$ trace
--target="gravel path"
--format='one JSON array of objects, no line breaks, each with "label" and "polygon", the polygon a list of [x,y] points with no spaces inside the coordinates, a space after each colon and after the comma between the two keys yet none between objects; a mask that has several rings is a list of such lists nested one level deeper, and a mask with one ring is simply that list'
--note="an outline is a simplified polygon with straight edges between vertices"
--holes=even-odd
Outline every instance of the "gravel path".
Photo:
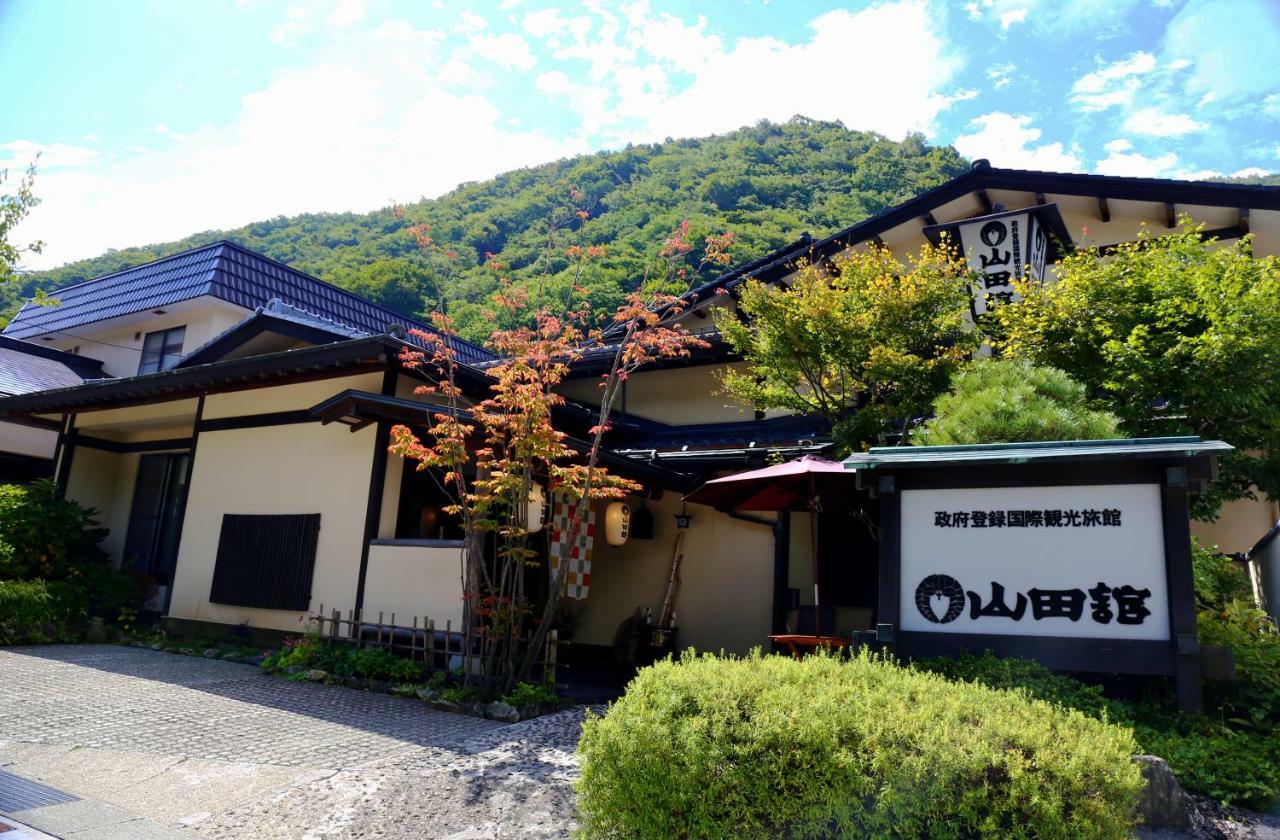
[{"label": "gravel path", "polygon": [[583,711],[574,710],[512,725],[436,711],[419,701],[265,676],[247,665],[103,644],[0,649],[0,768],[165,827],[187,829],[193,837],[314,838],[361,837],[428,838],[565,837],[573,830],[572,782],[578,772],[574,751]]}]

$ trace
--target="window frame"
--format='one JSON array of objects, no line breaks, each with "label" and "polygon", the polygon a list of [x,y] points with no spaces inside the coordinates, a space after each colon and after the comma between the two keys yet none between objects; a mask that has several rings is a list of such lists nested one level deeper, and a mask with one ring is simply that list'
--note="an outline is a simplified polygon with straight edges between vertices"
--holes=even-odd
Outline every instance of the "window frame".
[{"label": "window frame", "polygon": [[[185,337],[186,324],[182,324],[160,330],[151,331],[144,334],[138,370],[138,375],[161,372],[172,369],[181,360]],[[155,349],[148,349],[148,344],[159,344]],[[172,340],[176,332],[178,334],[176,343]]]}]

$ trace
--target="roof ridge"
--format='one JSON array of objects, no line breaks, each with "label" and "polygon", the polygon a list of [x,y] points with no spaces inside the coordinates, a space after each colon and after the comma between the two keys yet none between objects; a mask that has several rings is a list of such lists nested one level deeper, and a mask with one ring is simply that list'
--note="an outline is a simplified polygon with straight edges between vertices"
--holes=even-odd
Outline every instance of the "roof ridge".
[{"label": "roof ridge", "polygon": [[[152,260],[112,271],[106,274],[93,277],[44,292],[48,297],[84,285],[101,281],[123,273],[145,268],[182,257],[186,257],[204,250],[210,249],[225,243],[225,239],[219,241],[189,249]],[[27,304],[32,302],[36,299],[32,297],[27,299]]]}]

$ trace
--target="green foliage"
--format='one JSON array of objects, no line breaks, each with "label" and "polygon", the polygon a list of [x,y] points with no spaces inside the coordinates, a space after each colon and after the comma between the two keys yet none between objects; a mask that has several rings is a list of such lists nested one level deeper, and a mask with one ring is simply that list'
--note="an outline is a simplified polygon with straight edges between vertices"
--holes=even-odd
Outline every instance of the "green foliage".
[{"label": "green foliage", "polygon": [[96,522],[96,512],[73,501],[60,498],[52,481],[39,481],[29,486],[0,485],[0,585],[13,587],[15,593],[40,594],[38,598],[23,598],[26,606],[0,618],[6,627],[0,629],[0,643],[78,640],[92,616],[114,622],[124,610],[136,607],[145,595],[135,575],[113,569],[98,544],[107,532]]},{"label": "green foliage", "polygon": [[330,643],[316,634],[309,634],[303,637],[287,640],[283,647],[266,656],[260,667],[264,672],[273,673],[290,668],[319,669],[336,678],[358,677],[367,680],[377,680],[395,683],[419,683],[423,678],[423,667],[418,663],[398,657],[384,648],[369,648],[357,649],[345,643]]},{"label": "green foliage", "polygon": [[678,663],[668,660],[641,671],[605,716],[587,718],[578,750],[583,760],[579,804],[585,834],[602,837],[1041,837],[1126,837],[1143,781],[1131,758],[1137,746],[1126,730],[1010,692],[947,680],[864,654],[845,662],[823,654],[799,660],[774,656],[737,659],[685,654]]},{"label": "green foliage", "polygon": [[1131,728],[1143,751],[1166,759],[1184,788],[1224,801],[1264,810],[1280,799],[1280,742],[1274,736],[1274,728],[1280,721],[1276,704],[1277,677],[1280,673],[1280,647],[1273,630],[1202,612],[1200,623],[1201,644],[1229,644],[1236,650],[1238,682],[1207,682],[1206,687],[1207,713],[1192,715],[1178,713],[1169,683],[1158,683],[1130,689],[1125,696],[1108,697],[1100,686],[1060,674],[1030,660],[997,657],[991,653],[916,661],[912,667],[958,680],[1000,689],[1014,689],[1042,701]]},{"label": "green foliage", "polygon": [[35,643],[48,641],[50,634],[56,632],[53,624],[55,611],[51,596],[43,580],[26,581],[0,581],[0,645]]},{"label": "green foliage", "polygon": [[86,566],[105,562],[105,555],[98,545],[108,532],[97,524],[95,510],[83,506],[74,501],[60,498],[56,486],[52,481],[40,480],[28,486],[0,485],[0,578],[24,580],[34,578],[57,580],[71,577]]},{"label": "green foliage", "polygon": [[[35,177],[36,165],[32,162],[13,193],[0,192],[0,285],[8,284],[15,276],[15,272],[24,252],[39,253],[43,250],[43,243],[36,241],[23,246],[10,242],[10,236],[14,229],[39,202],[32,189]],[[0,167],[0,189],[9,176],[8,170]]]},{"label": "green foliage", "polygon": [[[918,135],[896,143],[874,133],[848,130],[838,123],[797,118],[783,124],[766,122],[718,136],[630,146],[506,173],[488,181],[465,184],[443,196],[406,205],[403,220],[388,208],[365,214],[314,214],[267,220],[229,231],[209,231],[175,242],[111,252],[47,272],[27,275],[2,293],[12,307],[37,289],[51,289],[227,238],[327,280],[359,290],[410,314],[426,309],[412,295],[448,294],[451,312],[468,338],[483,339],[491,332],[495,311],[488,299],[498,279],[484,267],[487,252],[511,268],[517,283],[530,283],[546,273],[548,289],[567,288],[573,267],[563,251],[548,262],[546,244],[562,236],[578,236],[576,218],[556,233],[548,230],[555,210],[563,205],[570,186],[579,189],[592,219],[577,245],[605,247],[605,254],[582,280],[595,306],[609,312],[638,281],[651,248],[686,218],[690,222],[690,242],[729,229],[739,237],[735,256],[751,259],[790,242],[802,231],[825,233],[845,227],[967,171],[967,164],[951,147],[931,147]],[[424,264],[407,226],[427,223],[435,240],[458,254],[455,273],[446,279]],[[692,270],[703,257],[697,249],[687,259]],[[716,268],[709,267],[692,281],[710,280]],[[383,295],[378,285],[394,287]]]},{"label": "green foliage", "polygon": [[1122,431],[1132,437],[1189,434],[1230,442],[1238,449],[1220,460],[1220,477],[1193,500],[1193,514],[1210,519],[1225,500],[1252,496],[1254,485],[1272,499],[1280,496],[1280,377],[1263,374],[1280,366],[1280,258],[1253,258],[1250,239],[1235,243],[1204,243],[1197,227],[1168,235],[1159,237],[1144,231],[1137,242],[1118,246],[1115,255],[1103,256],[1084,248],[1059,263],[1057,283],[1027,286],[1020,305],[1001,307],[996,314],[997,328],[1010,352],[1067,371],[1120,418]]},{"label": "green foliage", "polygon": [[553,683],[534,684],[520,681],[510,692],[501,696],[499,699],[518,709],[530,706],[540,706],[544,704],[555,704],[559,699]]},{"label": "green foliage", "polygon": [[750,281],[743,285],[737,305],[743,319],[724,307],[716,322],[729,345],[747,361],[747,369],[726,368],[721,377],[727,392],[740,401],[763,409],[781,409],[823,416],[833,425],[837,439],[847,451],[878,441],[927,412],[935,398],[946,389],[954,372],[976,351],[981,337],[966,325],[968,267],[940,251],[926,247],[911,264],[903,264],[885,248],[836,257],[829,268],[804,267],[783,287]]},{"label": "green foliage", "polygon": [[1212,548],[1203,546],[1193,539],[1192,552],[1195,591],[1199,610],[1221,610],[1234,601],[1251,601],[1253,597],[1252,586],[1247,576],[1234,560]]},{"label": "green foliage", "polygon": [[1091,407],[1083,386],[1057,368],[1035,366],[1024,361],[1004,359],[982,359],[953,376],[950,391],[935,400],[932,418],[912,436],[911,443],[919,445],[953,445],[1010,442],[1073,440],[1091,440],[1120,437],[1117,417]]}]

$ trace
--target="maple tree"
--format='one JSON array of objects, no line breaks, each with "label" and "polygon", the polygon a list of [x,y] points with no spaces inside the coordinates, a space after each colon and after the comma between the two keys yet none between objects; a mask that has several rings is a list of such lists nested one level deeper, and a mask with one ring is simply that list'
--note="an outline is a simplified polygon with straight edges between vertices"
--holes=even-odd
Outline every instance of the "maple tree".
[{"label": "maple tree", "polygon": [[[491,694],[503,693],[533,672],[565,592],[569,558],[546,556],[533,544],[529,510],[536,483],[576,504],[562,544],[574,545],[585,530],[588,504],[640,491],[643,487],[601,465],[602,447],[622,385],[633,372],[658,359],[683,356],[706,343],[670,320],[683,309],[679,295],[692,273],[689,225],[681,224],[667,237],[639,283],[610,316],[598,315],[579,281],[604,250],[581,245],[581,231],[590,214],[578,204],[582,193],[571,189],[572,223],[559,212],[548,223],[547,244],[575,262],[574,281],[563,295],[541,283],[515,285],[505,275],[507,267],[490,256],[488,266],[500,279],[493,300],[500,324],[485,344],[498,357],[480,372],[459,362],[457,325],[445,310],[431,315],[432,331],[413,331],[424,349],[404,349],[401,362],[427,376],[416,392],[437,407],[422,434],[403,424],[392,428],[391,452],[417,462],[419,470],[438,469],[453,502],[446,510],[460,518],[464,532],[463,562],[465,681]],[[588,356],[605,361],[599,405],[588,409],[568,405],[558,391],[576,362]],[[419,246],[446,276],[458,255],[436,243],[425,224],[409,228]],[[733,234],[706,236],[698,269],[708,263],[728,264]],[[527,573],[557,559],[545,600],[532,597]],[[583,438],[574,438],[563,428],[567,422],[586,432]]]}]

